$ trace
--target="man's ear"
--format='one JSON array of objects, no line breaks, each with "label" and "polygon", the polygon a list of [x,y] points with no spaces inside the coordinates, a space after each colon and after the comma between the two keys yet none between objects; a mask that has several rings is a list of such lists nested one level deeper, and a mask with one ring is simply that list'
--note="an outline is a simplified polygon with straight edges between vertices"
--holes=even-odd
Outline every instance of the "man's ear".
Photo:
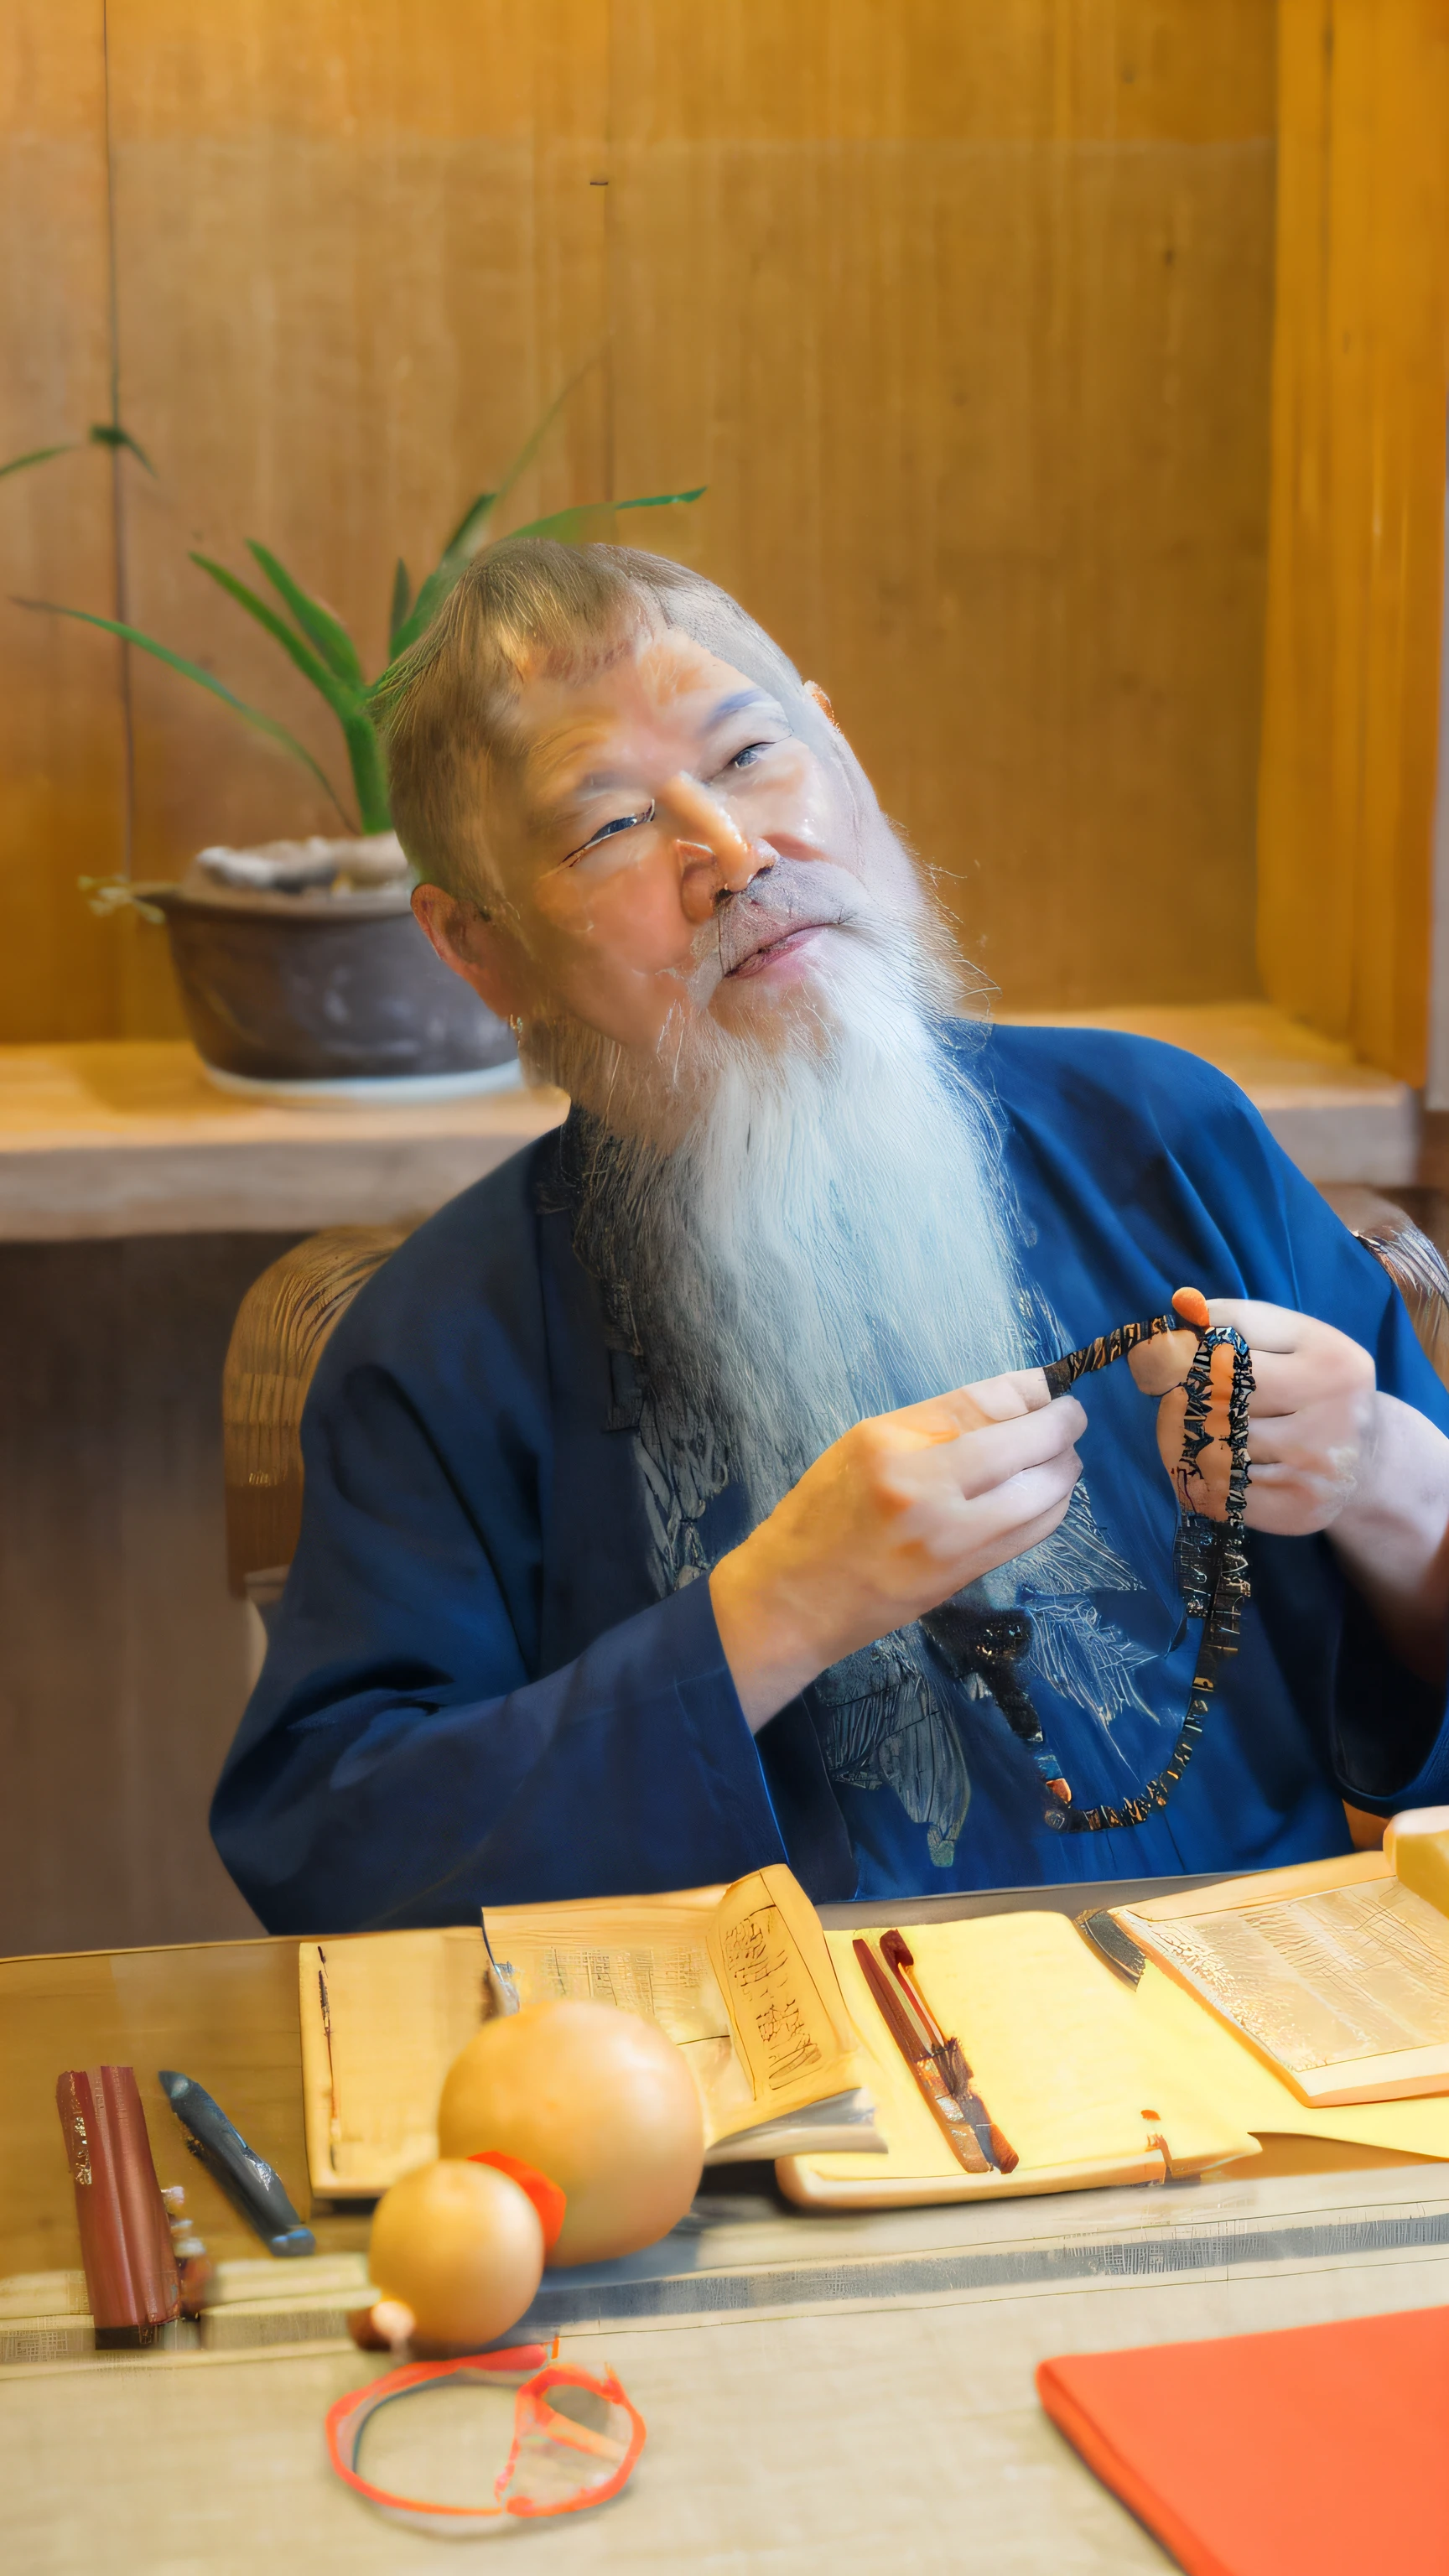
[{"label": "man's ear", "polygon": [[809,696],[835,729],[840,730],[833,709],[831,701],[823,689],[814,680],[806,680],[804,684],[805,693]]},{"label": "man's ear", "polygon": [[477,905],[462,901],[439,886],[425,883],[415,887],[411,899],[413,913],[440,959],[472,987],[497,1016],[510,1022],[522,1015],[525,1007],[526,960],[510,932],[487,917]]}]

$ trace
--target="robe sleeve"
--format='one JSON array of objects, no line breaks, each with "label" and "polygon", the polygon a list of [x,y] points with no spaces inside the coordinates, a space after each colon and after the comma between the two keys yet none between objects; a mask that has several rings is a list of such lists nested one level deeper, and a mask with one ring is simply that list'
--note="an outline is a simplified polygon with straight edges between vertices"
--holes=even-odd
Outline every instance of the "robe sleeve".
[{"label": "robe sleeve", "polygon": [[[307,1409],[305,1527],[266,1665],[217,1789],[211,1827],[223,1860],[269,1930],[298,1934],[469,1922],[482,1904],[670,1889],[730,1879],[785,1854],[763,1772],[723,1654],[703,1580],[620,1621],[559,1670],[530,1679],[516,1608],[539,1572],[508,1557],[537,1543],[537,1511],[522,1488],[536,1471],[519,1441],[496,1464],[499,1501],[491,1526],[461,1482],[443,1421],[427,1422],[405,1373],[366,1357],[328,1370]],[[506,1390],[490,1418],[508,1414]]]}]

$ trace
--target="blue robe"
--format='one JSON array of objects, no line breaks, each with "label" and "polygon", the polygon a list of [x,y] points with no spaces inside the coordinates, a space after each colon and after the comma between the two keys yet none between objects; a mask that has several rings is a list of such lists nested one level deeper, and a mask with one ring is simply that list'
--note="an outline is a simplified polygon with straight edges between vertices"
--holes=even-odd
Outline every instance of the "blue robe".
[{"label": "blue robe", "polygon": [[[965,1702],[960,1718],[972,1799],[945,1866],[890,1788],[853,1785],[826,1761],[827,1713],[806,1693],[752,1738],[721,1651],[705,1581],[655,1596],[625,1354],[609,1349],[595,1288],[576,1259],[551,1136],[448,1204],[405,1243],[361,1293],[326,1348],[305,1412],[305,1523],[266,1661],[216,1792],[212,1831],[232,1875],[271,1930],[299,1933],[468,1921],[482,1904],[688,1887],[785,1858],[814,1898],[1283,1865],[1348,1849],[1342,1799],[1379,1812],[1449,1799],[1444,1699],[1397,1664],[1325,1540],[1249,1536],[1252,1587],[1240,1654],[1223,1669],[1202,1741],[1166,1807],[1136,1829],[1066,1835],[1046,1829],[1039,1778],[989,1697]],[[1124,1035],[999,1028],[972,1061],[998,1103],[1028,1272],[1074,1347],[1119,1322],[1160,1311],[1177,1284],[1267,1300],[1328,1320],[1373,1353],[1380,1384],[1449,1429],[1449,1399],[1420,1351],[1398,1291],[1279,1149],[1244,1096],[1200,1060]],[[1156,1452],[1155,1410],[1121,1365],[1085,1383],[1084,1478],[1097,1531],[1125,1573],[1109,1588],[1056,1606],[1048,1666],[1027,1676],[1080,1808],[1132,1794],[1167,1760],[1185,1706],[1196,1629],[1185,1626],[1172,1569],[1176,1506]]]}]

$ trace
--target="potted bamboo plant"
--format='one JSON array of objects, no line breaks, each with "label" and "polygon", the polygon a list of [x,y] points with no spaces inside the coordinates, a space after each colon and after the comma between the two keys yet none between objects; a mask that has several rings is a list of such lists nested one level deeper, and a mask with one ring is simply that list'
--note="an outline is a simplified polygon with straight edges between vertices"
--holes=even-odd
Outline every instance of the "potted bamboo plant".
[{"label": "potted bamboo plant", "polygon": [[[409,867],[391,829],[384,765],[372,707],[383,680],[428,625],[477,551],[560,406],[556,402],[498,487],[473,499],[415,595],[405,563],[397,562],[391,595],[386,662],[370,681],[342,620],[256,539],[246,543],[270,597],[206,554],[190,559],[269,635],[323,699],[341,727],[356,810],[351,814],[313,754],[277,719],[245,702],[213,673],[131,624],[48,601],[19,604],[78,619],[128,643],[215,697],[288,751],[323,787],[344,826],[340,836],[270,844],[252,851],[204,849],[178,883],[82,880],[99,912],[130,906],[166,926],[188,1028],[209,1076],[224,1088],[267,1097],[427,1099],[478,1091],[517,1079],[516,1051],[509,1029],[438,960],[411,914]],[[581,542],[618,512],[694,502],[701,488],[565,509],[510,532]]]}]

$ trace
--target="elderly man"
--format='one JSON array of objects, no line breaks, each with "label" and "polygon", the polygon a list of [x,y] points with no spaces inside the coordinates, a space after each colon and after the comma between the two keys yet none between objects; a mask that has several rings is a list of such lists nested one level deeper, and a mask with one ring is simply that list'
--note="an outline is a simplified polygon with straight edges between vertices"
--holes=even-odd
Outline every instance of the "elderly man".
[{"label": "elderly man", "polygon": [[[723,592],[658,557],[519,541],[476,562],[411,657],[387,709],[394,808],[433,945],[516,1028],[526,1067],[571,1094],[568,1125],[442,1209],[359,1296],[326,1352],[307,1408],[305,1525],[262,1678],[220,1782],[213,1822],[221,1852],[265,1922],[279,1931],[452,1922],[492,1903],[708,1883],[784,1857],[817,1899],[1290,1863],[1348,1847],[1344,1802],[1378,1813],[1449,1796],[1444,1680],[1449,1622],[1449,1411],[1392,1284],[1279,1152],[1242,1096],[1198,1061],[1123,1035],[987,1029],[929,894],[816,689]],[[1177,1503],[1158,1456],[1155,1403],[1186,1374],[1191,1337],[1173,1336],[1052,1401],[1040,1363],[1126,1319],[1153,1314],[1187,1281],[1252,1345],[1250,1606],[1189,1767],[1162,1784],[1188,1701],[1198,1638],[1174,1579]],[[1065,1816],[1006,1705],[1019,1687],[1072,1791]]]}]

